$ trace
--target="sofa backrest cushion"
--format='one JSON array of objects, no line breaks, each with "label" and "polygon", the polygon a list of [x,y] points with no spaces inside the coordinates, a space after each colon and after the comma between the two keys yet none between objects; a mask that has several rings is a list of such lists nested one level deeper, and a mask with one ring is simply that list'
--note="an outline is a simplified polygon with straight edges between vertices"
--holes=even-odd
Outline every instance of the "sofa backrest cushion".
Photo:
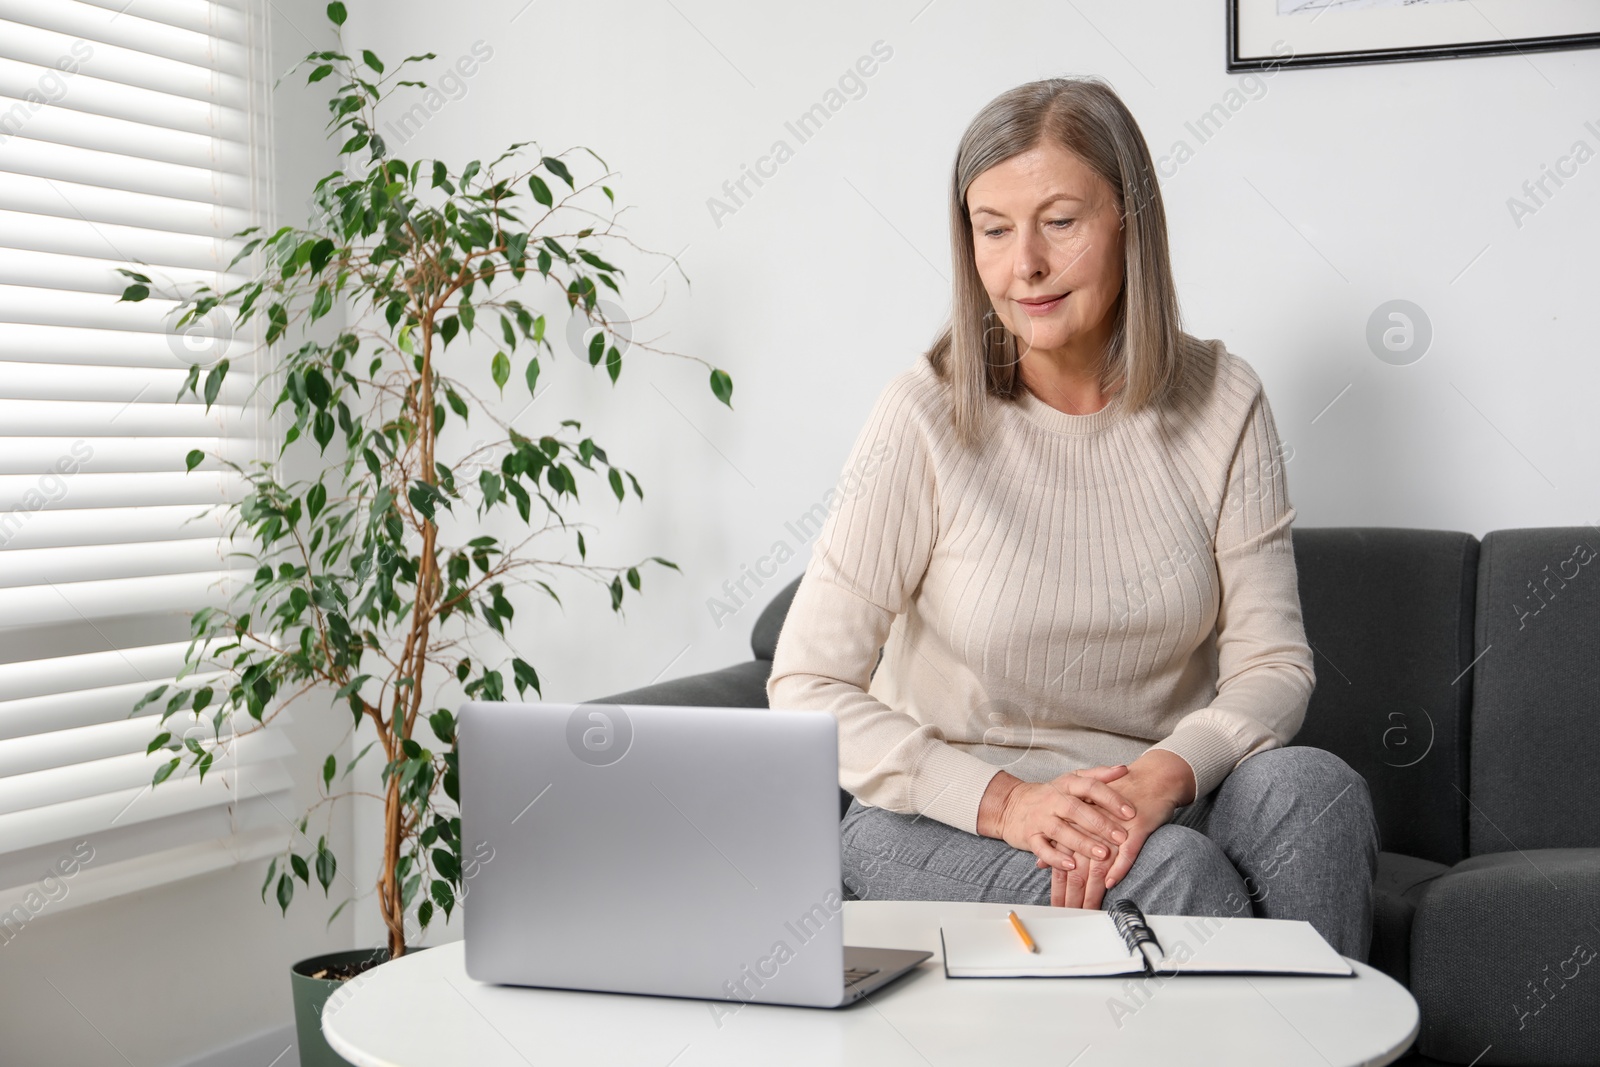
[{"label": "sofa backrest cushion", "polygon": [[796,578],[776,594],[756,620],[751,637],[752,651],[757,659],[770,661],[774,658],[775,650],[782,624],[800,583],[801,578]]},{"label": "sofa backrest cushion", "polygon": [[1368,780],[1384,849],[1451,865],[1465,856],[1466,720],[1470,706],[1472,631],[1479,544],[1473,535],[1458,532],[1376,527],[1294,528],[1293,536],[1304,625],[1314,655],[1317,680],[1303,727],[1292,743],[1321,747],[1340,756]]},{"label": "sofa backrest cushion", "polygon": [[1600,612],[1600,532],[1591,526],[1497,530],[1484,537],[1479,575],[1472,731],[1470,846],[1472,855],[1543,848],[1600,847]]}]

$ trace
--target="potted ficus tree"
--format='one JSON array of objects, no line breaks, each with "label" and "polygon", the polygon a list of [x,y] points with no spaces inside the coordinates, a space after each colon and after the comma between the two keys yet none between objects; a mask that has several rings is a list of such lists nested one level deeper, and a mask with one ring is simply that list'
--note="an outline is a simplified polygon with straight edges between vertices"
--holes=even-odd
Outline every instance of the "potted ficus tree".
[{"label": "potted ficus tree", "polygon": [[[642,487],[570,418],[544,434],[516,432],[474,393],[467,378],[487,374],[497,388],[536,390],[543,354],[553,357],[544,315],[517,296],[531,287],[559,293],[563,316],[581,312],[602,326],[583,353],[616,384],[623,365],[616,332],[598,307],[600,285],[619,295],[622,272],[599,254],[603,241],[621,240],[614,222],[589,208],[596,189],[615,204],[603,177],[580,185],[564,161],[519,142],[488,164],[395,159],[378,133],[377,111],[393,90],[426,90],[425,82],[398,77],[431,53],[388,67],[370,49],[349,55],[341,50],[311,52],[295,69],[330,87],[328,135],[340,144],[341,168],[317,182],[310,226],[241,230],[238,258],[261,264],[252,279],[224,291],[202,285],[173,295],[178,326],[221,313],[242,333],[253,318],[273,362],[257,386],[289,425],[274,457],[242,463],[209,457],[237,475],[243,492],[224,507],[230,535],[254,573],[226,604],[194,612],[183,678],[146,694],[132,713],[156,703],[162,723],[147,752],[160,758],[153,784],[207,773],[241,737],[265,728],[286,705],[318,696],[350,721],[353,751],[365,732],[376,735],[341,771],[333,753],[321,765],[321,798],[302,815],[288,849],[270,862],[263,888],[286,914],[298,881],[329,893],[339,866],[324,832],[310,845],[310,817],[349,795],[334,786],[374,746],[382,757],[383,848],[375,890],[387,932],[387,946],[302,961],[294,967],[302,1064],[343,1063],[320,1039],[320,1009],[336,982],[397,956],[441,913],[448,922],[477,858],[461,842],[452,698],[498,699],[541,689],[535,665],[513,655],[499,663],[473,656],[474,641],[512,621],[515,588],[561,601],[542,575],[567,573],[595,580],[616,611],[648,561],[677,569],[659,556],[612,568],[589,563],[582,524],[568,522],[560,509],[578,499],[580,472],[598,477],[620,503]],[[230,367],[225,360],[191,368],[181,394],[216,403]],[[163,295],[147,273],[125,269],[127,302]],[[341,299],[354,324],[336,329],[312,330]],[[499,442],[466,446],[469,422],[496,425]],[[709,389],[731,408],[731,378],[712,366]],[[551,541],[576,546],[578,561],[536,554]],[[337,30],[346,21],[343,3],[326,8]],[[493,521],[518,530],[515,539],[485,531]],[[196,450],[186,460],[191,472],[209,458]],[[292,330],[305,339],[296,348],[281,343]]]}]

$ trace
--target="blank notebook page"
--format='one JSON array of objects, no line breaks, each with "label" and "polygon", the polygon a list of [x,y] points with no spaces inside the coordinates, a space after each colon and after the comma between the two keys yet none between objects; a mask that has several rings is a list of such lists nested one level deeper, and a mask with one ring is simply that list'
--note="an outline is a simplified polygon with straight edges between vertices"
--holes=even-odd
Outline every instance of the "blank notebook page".
[{"label": "blank notebook page", "polygon": [[[941,924],[946,970],[952,977],[1105,976],[1143,973],[1143,958],[1129,951],[1108,915],[1098,912],[1023,920],[1040,951],[1029,954],[1007,919],[970,919]],[[1297,974],[1348,976],[1355,972],[1307,922],[1296,920],[1146,916],[1166,955],[1158,971],[1170,973]]]},{"label": "blank notebook page", "polygon": [[941,928],[947,967],[953,974],[958,968],[962,976],[1050,976],[1143,973],[1142,961],[1130,955],[1119,933],[1104,912],[1023,920],[1040,953],[1028,953],[1008,919],[974,919],[944,923]]},{"label": "blank notebook page", "polygon": [[1297,973],[1348,975],[1355,973],[1348,963],[1306,921],[1246,918],[1211,918],[1168,916],[1147,916],[1147,921],[1166,954],[1159,970],[1183,973]]}]

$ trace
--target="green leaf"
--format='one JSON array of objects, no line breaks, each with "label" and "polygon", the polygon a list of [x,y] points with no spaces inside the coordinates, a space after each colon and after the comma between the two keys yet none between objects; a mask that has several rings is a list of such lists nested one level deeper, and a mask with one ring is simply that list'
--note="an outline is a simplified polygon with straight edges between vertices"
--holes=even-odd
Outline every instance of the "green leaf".
[{"label": "green leaf", "polygon": [[149,691],[138,701],[130,712],[128,717],[135,715],[143,708],[152,702],[161,698],[168,689],[168,685],[164,684]]},{"label": "green leaf", "polygon": [[491,368],[493,379],[502,393],[510,375],[511,365],[508,356],[503,352],[497,352],[493,358]]},{"label": "green leaf", "polygon": [[318,881],[324,889],[326,897],[337,870],[337,862],[333,853],[320,845],[319,841],[319,849],[316,856],[315,867]]},{"label": "green leaf", "polygon": [[347,16],[345,4],[337,1],[328,4],[326,11],[329,18],[334,24],[342,26],[346,20]]},{"label": "green leaf", "polygon": [[186,471],[193,471],[205,458],[205,453],[201,450],[195,449],[187,453],[186,460]]},{"label": "green leaf", "polygon": [[330,384],[320,370],[315,367],[309,367],[304,371],[303,378],[304,386],[307,399],[318,408],[326,408],[332,397],[332,392]]},{"label": "green leaf", "polygon": [[620,502],[625,498],[625,491],[621,475],[614,467],[609,472],[608,479],[611,487]]},{"label": "green leaf", "polygon": [[641,587],[641,581],[640,576],[636,568],[630,567],[626,573],[627,580],[629,584],[635,591],[639,591]]},{"label": "green leaf", "polygon": [[448,921],[455,903],[454,893],[449,883],[441,880],[435,880],[432,884],[432,898],[445,912]]},{"label": "green leaf", "polygon": [[461,872],[459,864],[453,853],[446,849],[435,849],[430,853],[436,871],[444,878],[452,880],[459,880]]},{"label": "green leaf", "polygon": [[324,762],[323,775],[325,789],[330,788],[337,766],[337,762],[336,758],[333,754],[329,754]]},{"label": "green leaf", "polygon": [[291,854],[290,860],[294,874],[309,886],[309,868],[305,859],[301,856],[297,854]]},{"label": "green leaf", "polygon": [[550,208],[553,204],[553,197],[547,184],[538,175],[530,175],[529,182],[530,190],[535,199],[543,206]]},{"label": "green leaf", "polygon": [[319,482],[308,491],[306,500],[309,515],[314,520],[326,505],[327,490],[325,485]]},{"label": "green leaf", "polygon": [[615,273],[622,273],[618,268],[590,252],[582,249],[576,249],[577,254],[582,260],[600,270]]},{"label": "green leaf", "polygon": [[152,781],[152,786],[158,785],[167,779],[177,770],[181,762],[181,758],[174,758],[169,762],[158,768],[154,774]]},{"label": "green leaf", "polygon": [[309,76],[307,82],[309,84],[317,82],[327,77],[333,70],[332,64],[324,64],[317,67]]},{"label": "green leaf", "polygon": [[161,747],[171,740],[172,736],[170,732],[163,732],[152,740],[147,747],[147,755],[151,754],[157,749]]},{"label": "green leaf", "polygon": [[292,900],[294,892],[293,881],[287,872],[279,875],[276,893],[277,899],[284,915],[286,916],[287,908]]},{"label": "green leaf", "polygon": [[448,172],[446,165],[441,161],[436,160],[433,164],[432,173],[432,187],[438,187],[446,184]]},{"label": "green leaf", "polygon": [[540,371],[540,365],[536,357],[529,361],[525,374],[525,378],[531,395],[536,394],[537,390],[537,382]]},{"label": "green leaf", "polygon": [[366,65],[381,74],[384,70],[384,66],[375,53],[368,49],[363,49],[362,53],[363,61]]},{"label": "green leaf", "polygon": [[425,900],[419,904],[417,911],[417,918],[419,926],[423,928],[427,927],[431,921],[433,914],[433,906],[431,901]]},{"label": "green leaf", "polygon": [[265,895],[268,885],[271,884],[277,869],[277,859],[275,856],[269,864],[269,868],[265,879],[261,888],[260,894],[263,904],[265,901]]},{"label": "green leaf", "polygon": [[331,239],[323,238],[312,247],[309,257],[309,263],[313,274],[318,273],[325,268],[331,257],[335,247],[334,243]]},{"label": "green leaf", "polygon": [[137,302],[146,299],[149,294],[149,290],[148,286],[141,284],[134,284],[128,286],[124,291],[119,301]]},{"label": "green leaf", "polygon": [[229,360],[223,359],[208,372],[204,385],[204,395],[207,411],[216,400],[229,367]]},{"label": "green leaf", "polygon": [[434,490],[424,482],[416,481],[408,491],[408,498],[415,509],[421,513],[431,522],[434,517]]},{"label": "green leaf", "polygon": [[333,438],[336,426],[334,417],[326,411],[319,411],[313,421],[313,436],[319,445],[319,449],[324,451]]},{"label": "green leaf", "polygon": [[714,369],[711,373],[710,379],[711,389],[718,399],[731,408],[731,396],[733,387],[731,379],[727,373],[719,369]]},{"label": "green leaf", "polygon": [[288,326],[288,314],[286,308],[280,303],[271,304],[267,311],[269,326],[264,339],[269,345],[285,332]]},{"label": "green leaf", "polygon": [[347,898],[336,907],[325,924],[325,930],[330,929],[333,922],[342,911],[348,904],[352,903],[355,898]]},{"label": "green leaf", "polygon": [[564,163],[557,159],[548,156],[542,157],[541,162],[547,170],[564,180],[571,188],[575,189],[575,184],[569,170]]},{"label": "green leaf", "polygon": [[514,678],[514,683],[520,696],[524,694],[526,689],[531,685],[542,697],[542,691],[537,673],[533,667],[519,658],[514,658],[512,663]]},{"label": "green leaf", "polygon": [[348,775],[361,758],[372,748],[376,741],[368,743],[355,757],[350,760],[340,778]]}]

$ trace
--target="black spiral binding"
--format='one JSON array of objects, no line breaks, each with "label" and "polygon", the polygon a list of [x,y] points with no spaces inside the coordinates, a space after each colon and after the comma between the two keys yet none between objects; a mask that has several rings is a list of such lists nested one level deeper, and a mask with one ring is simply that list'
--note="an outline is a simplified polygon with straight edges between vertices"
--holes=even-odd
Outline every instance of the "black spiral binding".
[{"label": "black spiral binding", "polygon": [[1147,974],[1154,973],[1152,965],[1140,948],[1141,944],[1150,944],[1159,959],[1164,953],[1159,942],[1141,910],[1132,899],[1122,898],[1113,902],[1107,910],[1119,934],[1127,946],[1130,953],[1139,956],[1144,964]]}]

